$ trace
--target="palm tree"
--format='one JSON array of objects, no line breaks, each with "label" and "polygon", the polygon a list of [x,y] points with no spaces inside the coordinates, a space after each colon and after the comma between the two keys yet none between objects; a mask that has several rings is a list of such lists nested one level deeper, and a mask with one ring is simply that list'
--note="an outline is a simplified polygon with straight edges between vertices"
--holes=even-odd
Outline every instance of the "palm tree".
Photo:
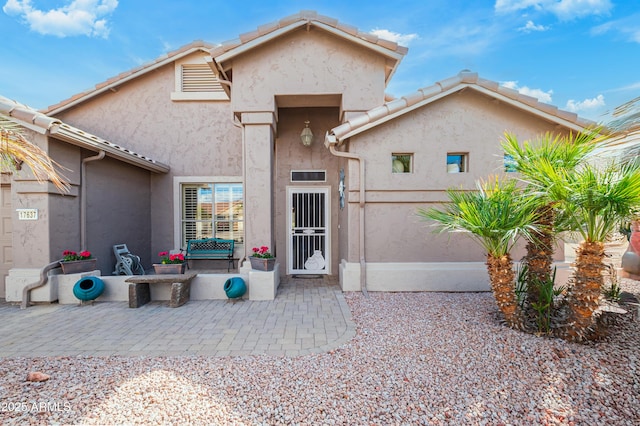
[{"label": "palm tree", "polygon": [[632,209],[640,205],[640,167],[633,164],[611,163],[602,167],[591,164],[585,164],[574,172],[559,171],[553,178],[565,183],[565,198],[559,206],[563,211],[569,228],[580,235],[583,240],[576,251],[575,274],[568,296],[569,323],[566,330],[566,337],[572,340],[583,340],[593,337],[594,313],[598,307],[604,282],[602,272],[605,268],[604,259],[605,255],[604,246],[607,237],[617,229],[621,219],[628,218]]},{"label": "palm tree", "polygon": [[511,158],[513,170],[520,173],[527,186],[526,191],[533,197],[532,202],[536,204],[537,218],[535,238],[528,240],[526,248],[527,252],[524,262],[527,268],[528,298],[530,303],[537,303],[537,293],[534,283],[545,282],[551,276],[555,241],[558,233],[555,207],[564,193],[561,185],[549,178],[548,169],[573,171],[593,152],[597,145],[601,128],[580,133],[565,135],[546,133],[535,141],[519,143],[515,135],[506,132],[502,144],[503,151]]},{"label": "palm tree", "polygon": [[36,145],[28,141],[18,125],[9,120],[7,117],[0,115],[0,168],[4,171],[13,171],[21,169],[22,164],[26,164],[32,171],[35,177],[39,181],[44,181],[49,180],[62,192],[68,192],[69,188],[69,184],[66,178],[56,169],[62,168],[48,156],[45,151]]},{"label": "palm tree", "polygon": [[515,274],[510,252],[520,235],[531,237],[535,215],[534,211],[524,202],[515,180],[501,181],[495,178],[484,182],[480,181],[477,184],[478,191],[448,190],[447,192],[450,202],[444,205],[442,210],[434,208],[426,209],[418,209],[417,214],[424,219],[435,221],[439,232],[450,231],[465,231],[485,249],[487,257],[487,267],[493,293],[498,306],[505,317],[507,325],[513,328],[523,328],[522,312],[519,307],[515,290]]}]

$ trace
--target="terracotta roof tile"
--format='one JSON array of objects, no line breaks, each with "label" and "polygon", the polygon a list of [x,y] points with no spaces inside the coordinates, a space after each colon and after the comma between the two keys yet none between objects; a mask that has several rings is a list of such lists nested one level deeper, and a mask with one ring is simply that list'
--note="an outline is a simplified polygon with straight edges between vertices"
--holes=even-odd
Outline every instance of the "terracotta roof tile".
[{"label": "terracotta roof tile", "polygon": [[94,148],[100,149],[100,145],[106,145],[115,148],[121,152],[120,156],[126,158],[128,155],[143,163],[157,164],[161,168],[166,166],[160,164],[149,158],[136,153],[128,149],[120,147],[105,140],[64,123],[58,119],[48,116],[41,112],[22,104],[4,97],[0,95],[0,114],[6,116],[12,121],[20,125],[31,129],[37,131],[42,134],[47,134],[47,132],[55,132],[55,129],[59,127],[64,129],[73,134],[87,138],[95,142]]},{"label": "terracotta roof tile", "polygon": [[67,99],[48,107],[44,112],[47,113],[56,113],[61,111],[74,102],[85,98],[88,99],[102,91],[106,90],[109,86],[118,84],[121,81],[137,74],[143,74],[155,66],[173,58],[178,58],[182,55],[200,49],[208,52],[214,46],[201,40],[197,40],[171,52],[164,54],[153,60],[142,65],[121,73],[95,85],[93,88],[74,95]]},{"label": "terracotta roof tile", "polygon": [[554,106],[540,102],[538,99],[522,94],[515,90],[502,86],[496,82],[480,78],[478,74],[465,70],[455,76],[440,81],[430,86],[421,89],[400,99],[390,101],[363,114],[353,118],[329,131],[339,142],[358,133],[358,129],[369,129],[376,126],[376,122],[381,122],[391,115],[404,112],[403,110],[409,111],[411,106],[422,103],[427,104],[443,92],[460,90],[466,87],[482,89],[493,93],[497,96],[503,96],[511,101],[521,104],[523,108],[531,108],[533,112],[538,111],[555,117],[566,125],[570,126],[577,130],[593,127],[596,123],[579,117],[575,113],[561,110]]},{"label": "terracotta roof tile", "polygon": [[393,42],[381,39],[377,36],[373,34],[359,31],[357,28],[341,23],[336,19],[321,15],[314,11],[306,10],[296,14],[285,17],[276,22],[263,25],[256,30],[240,35],[239,43],[235,40],[228,41],[217,47],[210,50],[213,57],[219,56],[261,36],[264,36],[278,29],[286,27],[300,21],[307,21],[311,23],[315,21],[342,31],[349,35],[357,37],[395,52],[403,55],[407,53],[407,48],[400,46]]}]

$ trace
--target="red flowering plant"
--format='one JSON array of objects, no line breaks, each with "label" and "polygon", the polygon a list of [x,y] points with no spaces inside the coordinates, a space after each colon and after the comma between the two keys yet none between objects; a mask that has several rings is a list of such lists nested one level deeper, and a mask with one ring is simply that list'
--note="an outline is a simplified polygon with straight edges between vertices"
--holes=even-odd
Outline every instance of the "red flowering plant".
[{"label": "red flowering plant", "polygon": [[78,253],[74,251],[69,250],[65,250],[64,252],[63,250],[63,257],[62,261],[68,262],[71,261],[75,261],[91,259],[92,258],[92,254],[88,251],[82,251]]},{"label": "red flowering plant", "polygon": [[255,247],[252,249],[253,253],[252,257],[261,258],[273,258],[273,255],[269,252],[269,248],[266,246],[262,246],[260,247]]},{"label": "red flowering plant", "polygon": [[184,254],[180,253],[175,254],[171,254],[167,251],[162,251],[158,253],[158,255],[161,259],[161,264],[177,264],[184,263],[185,259]]}]

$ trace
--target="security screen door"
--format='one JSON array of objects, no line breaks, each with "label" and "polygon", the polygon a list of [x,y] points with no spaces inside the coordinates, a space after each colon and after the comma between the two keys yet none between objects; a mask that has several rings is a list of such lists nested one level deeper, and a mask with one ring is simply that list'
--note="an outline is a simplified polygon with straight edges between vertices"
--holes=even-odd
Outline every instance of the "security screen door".
[{"label": "security screen door", "polygon": [[288,187],[288,222],[290,227],[288,243],[288,252],[287,273],[291,275],[314,274],[328,274],[330,270],[329,258],[329,187]]}]

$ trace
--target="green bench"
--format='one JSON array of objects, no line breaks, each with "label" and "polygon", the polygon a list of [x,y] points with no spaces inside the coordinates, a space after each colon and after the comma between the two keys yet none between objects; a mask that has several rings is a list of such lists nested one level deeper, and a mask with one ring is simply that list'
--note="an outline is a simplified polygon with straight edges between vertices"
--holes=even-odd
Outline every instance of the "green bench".
[{"label": "green bench", "polygon": [[188,265],[188,260],[228,260],[228,273],[234,266],[234,240],[230,240],[214,238],[208,238],[210,239],[189,240],[187,246],[185,257]]}]

